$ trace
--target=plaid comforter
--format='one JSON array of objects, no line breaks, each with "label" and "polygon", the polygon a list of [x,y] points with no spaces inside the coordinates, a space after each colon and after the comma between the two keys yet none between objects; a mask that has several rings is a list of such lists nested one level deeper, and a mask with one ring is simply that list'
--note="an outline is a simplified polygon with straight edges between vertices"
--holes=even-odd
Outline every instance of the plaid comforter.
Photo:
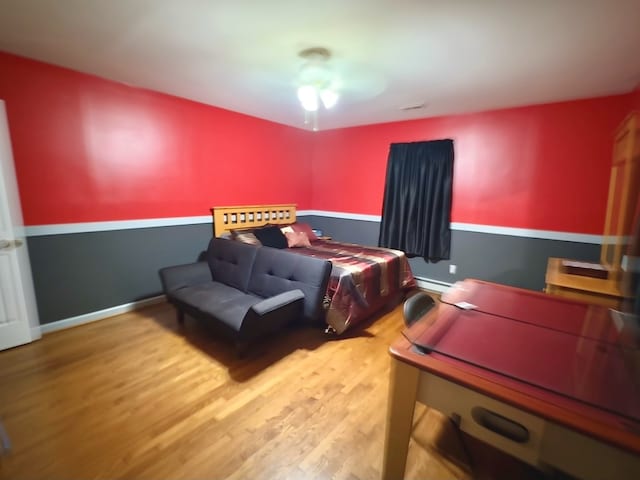
[{"label": "plaid comforter", "polygon": [[291,251],[332,261],[332,271],[325,299],[326,322],[336,333],[340,334],[350,327],[366,318],[399,294],[402,290],[415,287],[416,283],[404,252],[396,250],[324,240],[315,240],[310,247],[296,248]]}]

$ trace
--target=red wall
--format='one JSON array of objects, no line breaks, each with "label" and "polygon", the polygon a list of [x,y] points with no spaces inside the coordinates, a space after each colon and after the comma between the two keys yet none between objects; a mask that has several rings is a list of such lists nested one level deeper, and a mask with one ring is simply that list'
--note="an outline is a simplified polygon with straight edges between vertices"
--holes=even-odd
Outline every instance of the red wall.
[{"label": "red wall", "polygon": [[640,88],[628,95],[368,126],[313,133],[169,96],[120,84],[0,52],[0,97],[6,102],[26,225],[182,216],[207,215],[212,205],[294,202],[301,208],[380,215],[389,143],[446,138],[455,140],[455,164],[453,221],[457,222],[599,234],[603,230],[613,131],[631,108],[640,109]]},{"label": "red wall", "polygon": [[601,234],[604,225],[613,138],[613,133],[630,109],[630,95],[622,95],[602,98],[509,109],[464,115],[443,117],[318,132],[313,139],[313,209],[379,215],[381,211],[389,143],[450,138],[454,140],[455,158],[452,221],[456,222],[596,234]]},{"label": "red wall", "polygon": [[297,202],[300,208],[311,208],[311,197],[308,180],[310,173],[309,132],[158,93],[135,88],[0,52],[0,96],[6,103],[24,217],[27,225],[185,216],[207,215],[213,205]]}]

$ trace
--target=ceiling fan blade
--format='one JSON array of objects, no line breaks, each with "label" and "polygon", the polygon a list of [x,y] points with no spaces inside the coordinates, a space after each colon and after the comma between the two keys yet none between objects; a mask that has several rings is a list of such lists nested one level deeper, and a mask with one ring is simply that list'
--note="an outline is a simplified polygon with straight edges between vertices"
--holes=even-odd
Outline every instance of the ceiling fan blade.
[{"label": "ceiling fan blade", "polygon": [[382,72],[364,64],[336,60],[332,65],[333,71],[336,81],[336,89],[344,99],[346,101],[359,101],[375,97],[384,92],[387,85],[387,81],[386,77]]}]

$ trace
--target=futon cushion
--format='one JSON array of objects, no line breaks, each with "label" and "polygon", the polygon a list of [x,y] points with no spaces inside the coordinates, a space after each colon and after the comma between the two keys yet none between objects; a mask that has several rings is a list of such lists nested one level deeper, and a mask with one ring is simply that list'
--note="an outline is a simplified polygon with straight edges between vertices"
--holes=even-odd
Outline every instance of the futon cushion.
[{"label": "futon cushion", "polygon": [[254,234],[263,245],[269,247],[280,249],[284,249],[288,247],[287,240],[285,236],[281,231],[279,227],[275,226],[271,226],[267,227],[261,228],[254,230]]},{"label": "futon cushion", "polygon": [[214,297],[212,296],[209,301],[201,306],[201,310],[225,324],[237,332],[241,331],[244,320],[248,312],[253,305],[260,303],[264,299],[250,294],[243,294],[241,295],[222,299],[218,296]]},{"label": "futon cushion", "polygon": [[242,291],[246,293],[248,285],[249,279],[256,254],[260,247],[218,238],[213,238],[210,243],[207,253],[207,259],[212,275],[214,281],[218,281]]},{"label": "futon cushion", "polygon": [[222,302],[235,302],[247,295],[236,288],[217,282],[207,282],[209,283],[182,288],[177,290],[172,293],[172,298],[196,308],[201,311],[215,314],[215,305],[222,304]]},{"label": "futon cushion", "polygon": [[248,289],[249,293],[265,298],[271,297],[283,292],[298,289],[305,294],[304,317],[310,321],[316,321],[321,314],[322,302],[327,286],[331,265],[329,261],[265,247],[260,247],[257,253]]}]

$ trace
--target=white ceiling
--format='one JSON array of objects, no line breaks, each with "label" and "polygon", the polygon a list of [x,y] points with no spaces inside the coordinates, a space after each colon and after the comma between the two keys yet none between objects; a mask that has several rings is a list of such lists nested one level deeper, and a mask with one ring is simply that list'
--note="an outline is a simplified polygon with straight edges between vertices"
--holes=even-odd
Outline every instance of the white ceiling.
[{"label": "white ceiling", "polygon": [[[305,47],[324,46],[333,53],[329,65],[341,81],[341,98],[334,110],[319,112],[319,129],[342,127],[630,92],[640,81],[640,0],[164,0],[0,0],[0,50],[6,51],[132,85],[152,89],[304,129],[303,112],[296,98],[296,83],[303,61],[296,54]],[[425,109],[404,111],[400,108],[425,103]]]}]

